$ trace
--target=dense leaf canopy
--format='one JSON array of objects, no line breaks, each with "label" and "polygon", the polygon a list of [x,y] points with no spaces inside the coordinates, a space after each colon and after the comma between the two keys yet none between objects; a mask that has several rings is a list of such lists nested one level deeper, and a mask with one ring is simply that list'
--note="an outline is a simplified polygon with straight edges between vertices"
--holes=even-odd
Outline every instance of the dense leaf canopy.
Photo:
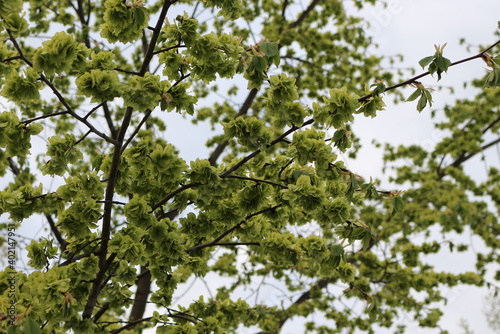
[{"label": "dense leaf canopy", "polygon": [[[465,60],[453,63],[444,56],[445,46],[436,46],[436,53],[419,61],[426,72],[413,78],[396,78],[383,69],[380,58],[370,55],[371,38],[364,33],[364,21],[348,12],[340,0],[313,0],[304,4],[286,0],[129,1],[1,0],[0,5],[0,93],[7,102],[0,114],[0,174],[4,179],[0,193],[0,213],[9,219],[0,226],[5,233],[6,267],[0,275],[0,328],[1,332],[50,333],[243,333],[245,327],[266,333],[278,333],[288,320],[302,319],[300,333],[375,333],[381,326],[402,334],[405,327],[396,321],[403,311],[424,327],[437,327],[443,301],[442,286],[484,285],[488,264],[498,262],[499,238],[500,168],[489,167],[486,180],[479,182],[464,172],[464,165],[500,142],[500,59],[494,56],[498,42]],[[356,114],[373,117],[386,106],[382,98],[408,84],[417,89],[406,99],[422,112],[432,105],[432,91],[417,80],[431,74],[438,80],[453,66],[482,59],[489,68],[486,78],[474,84],[483,90],[472,100],[460,100],[444,109],[444,120],[436,126],[448,135],[430,151],[418,146],[386,148],[385,161],[394,168],[393,181],[408,191],[381,189],[376,181],[364,179],[345,166],[338,155],[358,144],[350,126]],[[452,252],[466,251],[468,245],[451,243],[446,236],[471,233],[482,239],[487,247],[477,255],[477,272],[447,273],[429,264],[425,258],[447,247]],[[209,124],[213,131],[190,134],[205,141],[210,153],[187,162],[174,142],[166,141],[174,112],[198,125]],[[22,254],[18,228],[43,222],[48,232],[26,245],[29,268],[21,268],[14,259]],[[209,296],[195,284],[189,293],[196,297],[180,305],[176,299],[190,281],[209,276],[216,292]],[[272,284],[281,293],[255,299],[242,299],[242,290],[269,291]],[[326,321],[309,321],[311,314],[321,314]],[[353,1],[359,9],[375,0]]]}]

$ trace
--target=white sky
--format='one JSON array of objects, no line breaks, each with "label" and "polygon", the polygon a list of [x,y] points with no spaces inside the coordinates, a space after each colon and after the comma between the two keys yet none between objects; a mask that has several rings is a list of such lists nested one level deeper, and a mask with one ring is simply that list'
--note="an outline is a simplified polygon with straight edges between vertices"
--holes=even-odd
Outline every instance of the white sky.
[{"label": "white sky", "polygon": [[[433,44],[441,45],[448,42],[443,54],[453,62],[473,55],[479,52],[478,45],[486,46],[497,41],[493,34],[500,19],[500,0],[459,1],[445,0],[415,0],[399,1],[390,1],[393,9],[391,15],[380,15],[380,9],[368,9],[365,15],[375,26],[375,38],[379,46],[378,52],[383,55],[402,54],[405,58],[400,67],[412,67],[417,70],[417,74],[423,72],[417,62],[422,58],[434,54]],[[382,166],[380,152],[371,145],[372,138],[383,143],[433,145],[439,138],[439,133],[434,130],[430,118],[430,111],[428,107],[421,113],[416,112],[416,101],[397,105],[390,104],[388,99],[386,110],[373,119],[358,117],[355,122],[354,132],[363,139],[363,148],[357,160],[348,162],[348,167],[366,177],[379,175]],[[445,313],[439,325],[453,333],[463,333],[458,324],[461,318],[466,319],[474,333],[492,333],[485,323],[484,310],[484,299],[488,291],[472,287],[462,286],[454,289],[446,289],[443,294],[449,298],[448,304],[441,310]],[[481,77],[484,73],[485,65],[480,59],[450,68],[439,83],[432,76],[421,79],[424,86],[434,88],[452,86],[456,87],[457,96],[451,96],[447,90],[433,92],[434,105],[433,110],[452,103],[455,98],[473,97],[474,89],[462,90],[462,82]],[[466,267],[472,269],[473,253],[452,256],[444,255],[434,261],[437,270],[457,271]],[[437,330],[429,330],[412,327],[406,333],[420,334],[437,333]],[[475,46],[469,51],[459,43],[459,38],[465,38],[468,44]],[[481,245],[475,240],[475,246]]]}]

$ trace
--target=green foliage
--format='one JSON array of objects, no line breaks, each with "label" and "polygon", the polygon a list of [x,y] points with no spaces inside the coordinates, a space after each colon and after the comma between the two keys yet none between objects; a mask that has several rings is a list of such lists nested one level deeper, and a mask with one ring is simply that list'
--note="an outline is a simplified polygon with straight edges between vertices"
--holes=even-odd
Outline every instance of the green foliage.
[{"label": "green foliage", "polygon": [[[117,88],[121,88],[124,101],[127,107],[128,106],[138,110],[154,109],[160,102],[162,98],[162,94],[166,92],[170,86],[168,82],[164,81],[160,81],[160,77],[149,73],[144,76],[136,76],[130,79],[130,81],[125,85]],[[111,86],[113,80],[111,78]]]},{"label": "green foliage", "polygon": [[41,169],[44,174],[59,175],[63,175],[67,169],[68,164],[73,164],[83,157],[82,153],[75,147],[76,139],[73,134],[65,134],[64,137],[60,136],[54,136],[49,139],[49,143],[47,151],[48,156],[52,157]]},{"label": "green foliage", "polygon": [[126,1],[116,0],[107,0],[103,2],[105,8],[103,13],[104,23],[100,25],[101,30],[100,35],[111,43],[119,42],[126,43],[132,42],[138,39],[142,36],[142,29],[148,27],[148,15],[144,8],[142,8],[140,4],[142,1],[128,5]]},{"label": "green foliage", "polygon": [[419,63],[423,69],[428,65],[428,71],[432,74],[437,73],[438,77],[438,81],[441,80],[441,76],[443,72],[447,72],[448,69],[451,64],[451,61],[443,56],[443,52],[444,48],[447,44],[446,42],[443,46],[434,45],[436,51],[433,56],[426,57],[420,60]]},{"label": "green foliage", "polygon": [[41,88],[41,85],[38,81],[37,83],[38,77],[37,73],[30,68],[26,72],[24,76],[17,75],[13,75],[6,81],[1,93],[5,98],[9,99],[14,102],[19,103],[33,101],[37,101],[40,97],[39,89]]},{"label": "green foliage", "polygon": [[413,101],[419,98],[417,105],[417,109],[420,113],[429,103],[430,108],[432,105],[432,97],[430,91],[431,89],[426,88],[419,82],[415,82],[413,85],[417,88],[407,99],[406,101]]},{"label": "green foliage", "polygon": [[324,105],[320,106],[318,103],[313,104],[314,115],[314,119],[317,123],[326,125],[327,126],[337,128],[343,127],[346,123],[354,120],[354,115],[359,105],[358,101],[359,97],[358,95],[348,92],[346,87],[341,87],[343,88],[330,90],[330,98],[324,97],[323,100]]},{"label": "green foliage", "polygon": [[113,71],[96,69],[93,69],[77,78],[76,83],[79,94],[85,95],[87,97],[92,97],[91,102],[111,101],[116,97],[120,96],[120,86],[117,74]]},{"label": "green foliage", "polygon": [[[402,333],[396,316],[406,311],[420,326],[438,328],[445,299],[439,290],[461,284],[484,286],[490,264],[497,262],[500,167],[490,166],[483,181],[469,175],[465,163],[499,143],[499,57],[482,52],[468,60],[481,58],[489,68],[484,80],[473,85],[486,87],[474,98],[445,107],[436,126],[445,133],[431,150],[420,146],[386,147],[385,167],[393,167],[393,185],[407,190],[385,190],[377,180],[365,179],[345,166],[340,154],[360,145],[351,125],[356,116],[374,117],[385,108],[385,97],[401,86],[411,83],[416,89],[406,101],[417,101],[418,112],[433,104],[431,91],[415,80],[436,72],[439,81],[452,65],[437,45],[435,54],[419,61],[430,72],[398,83],[381,67],[381,58],[369,55],[373,44],[362,21],[340,1],[312,1],[305,9],[288,1],[241,1],[237,0],[173,1],[110,0],[93,2],[0,0],[0,17],[3,40],[0,44],[0,93],[6,101],[0,116],[0,213],[6,217],[0,225],[6,268],[0,274],[0,315],[15,301],[15,309],[0,324],[1,333],[236,333],[253,327],[265,333],[279,333],[288,321],[320,315],[336,324],[308,322],[294,332],[337,333],[372,333],[381,326]],[[467,252],[468,244],[451,239],[464,234],[483,240],[486,250],[477,253],[477,272],[442,272],[428,260],[445,252]],[[182,124],[183,139],[175,138],[174,111],[197,127]],[[213,291],[210,297],[197,284],[204,278]],[[241,300],[244,291],[252,291],[258,297]],[[20,235],[26,230],[35,231],[28,242]],[[355,0],[356,9],[375,1]],[[40,45],[31,37],[48,36]],[[204,140],[210,152],[199,153]],[[10,256],[12,248],[25,265]]]},{"label": "green foliage", "polygon": [[37,72],[42,72],[47,76],[52,76],[55,74],[61,74],[64,72],[69,72],[73,67],[77,68],[81,66],[78,58],[86,58],[88,52],[86,47],[77,43],[72,35],[69,35],[64,32],[58,32],[49,40],[42,43],[42,47],[36,50],[33,56],[33,70]]}]

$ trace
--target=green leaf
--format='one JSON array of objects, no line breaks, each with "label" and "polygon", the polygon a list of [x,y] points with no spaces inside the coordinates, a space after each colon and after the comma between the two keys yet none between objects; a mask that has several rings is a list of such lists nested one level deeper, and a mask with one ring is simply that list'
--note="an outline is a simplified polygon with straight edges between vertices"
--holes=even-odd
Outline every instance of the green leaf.
[{"label": "green leaf", "polygon": [[401,212],[404,206],[404,202],[402,198],[399,196],[397,196],[393,198],[393,214],[395,214],[397,212]]},{"label": "green leaf", "polygon": [[419,63],[422,68],[424,68],[429,64],[432,62],[435,57],[433,56],[430,56],[426,57],[420,60]]},{"label": "green leaf", "polygon": [[363,251],[365,251],[369,248],[372,238],[372,237],[371,233],[366,233],[362,239]]},{"label": "green leaf", "polygon": [[140,7],[136,7],[133,12],[134,18],[135,21],[138,26],[143,26],[146,21],[146,16],[144,10],[144,8]]},{"label": "green leaf", "polygon": [[268,64],[267,60],[263,57],[259,56],[253,56],[252,63],[253,66],[257,71],[262,72],[266,71]]},{"label": "green leaf", "polygon": [[259,50],[262,52],[269,58],[276,57],[274,56],[279,55],[279,48],[278,43],[274,42],[261,42]]},{"label": "green leaf", "polygon": [[490,70],[487,76],[486,75],[485,83],[485,87],[496,87],[500,86],[500,67],[495,67],[491,72]]},{"label": "green leaf", "polygon": [[96,170],[97,171],[99,170],[104,158],[105,157],[101,154],[98,154],[92,161],[92,170]]},{"label": "green leaf", "polygon": [[344,254],[344,247],[340,245],[333,245],[331,249],[331,254],[335,256],[340,256]]},{"label": "green leaf", "polygon": [[407,101],[408,102],[413,101],[417,98],[422,94],[422,90],[418,88],[407,98],[406,102]]},{"label": "green leaf", "polygon": [[431,89],[425,89],[424,92],[425,98],[426,96],[427,101],[429,104],[429,106],[432,106],[432,96],[430,90]]},{"label": "green leaf", "polygon": [[377,96],[385,92],[386,87],[384,83],[382,82],[377,83],[370,86],[372,87],[375,86],[372,93],[373,96]]},{"label": "green leaf", "polygon": [[24,324],[24,334],[40,334],[41,332],[40,327],[33,319],[29,318],[28,318],[26,322]]},{"label": "green leaf", "polygon": [[417,110],[420,112],[424,109],[427,104],[427,96],[424,94],[422,94],[417,104]]},{"label": "green leaf", "polygon": [[358,188],[359,187],[357,179],[355,174],[351,173],[350,175],[349,173],[349,178],[348,187],[346,192],[346,196],[350,198],[354,195],[354,193]]}]

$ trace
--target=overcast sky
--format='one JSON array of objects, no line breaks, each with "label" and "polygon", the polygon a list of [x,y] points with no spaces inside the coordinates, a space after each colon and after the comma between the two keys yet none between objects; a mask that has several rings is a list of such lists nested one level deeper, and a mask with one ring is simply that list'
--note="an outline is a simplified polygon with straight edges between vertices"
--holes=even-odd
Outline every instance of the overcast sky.
[{"label": "overcast sky", "polygon": [[[460,38],[465,38],[468,43],[475,46],[491,44],[496,42],[494,32],[500,19],[500,0],[480,0],[476,1],[458,0],[396,0],[390,2],[392,11],[373,8],[366,10],[364,15],[374,26],[372,31],[379,46],[378,52],[383,55],[402,54],[405,58],[401,67],[412,67],[417,69],[417,74],[422,71],[418,64],[419,59],[434,54],[433,44],[441,45],[448,42],[443,54],[453,62],[476,54],[479,50],[474,46],[469,52],[459,42]],[[381,152],[371,145],[371,140],[375,139],[380,142],[389,142],[393,144],[418,144],[427,146],[432,145],[439,139],[439,133],[433,128],[430,118],[430,109],[426,108],[421,114],[416,111],[416,101],[395,105],[388,103],[386,110],[373,119],[358,117],[354,126],[355,133],[363,139],[364,147],[357,161],[348,161],[348,167],[366,177],[374,175],[374,171],[381,168]],[[493,333],[485,324],[484,309],[484,299],[487,291],[475,288],[464,286],[454,289],[446,289],[443,294],[449,298],[448,304],[442,309],[445,314],[440,324],[451,333],[463,333],[458,324],[461,318],[465,318],[475,333]],[[485,64],[479,59],[449,69],[448,73],[437,83],[435,78],[427,77],[421,80],[426,87],[452,86],[456,87],[457,96],[452,96],[447,90],[437,91],[433,94],[434,103],[433,110],[452,103],[455,98],[473,97],[474,89],[462,90],[462,83],[484,75]],[[442,256],[434,261],[438,269],[456,271],[465,268],[472,270],[474,255],[470,253],[457,256]],[[413,327],[408,333],[417,334],[437,333],[437,330],[426,330]],[[475,246],[480,248],[480,243],[475,240]]]}]

